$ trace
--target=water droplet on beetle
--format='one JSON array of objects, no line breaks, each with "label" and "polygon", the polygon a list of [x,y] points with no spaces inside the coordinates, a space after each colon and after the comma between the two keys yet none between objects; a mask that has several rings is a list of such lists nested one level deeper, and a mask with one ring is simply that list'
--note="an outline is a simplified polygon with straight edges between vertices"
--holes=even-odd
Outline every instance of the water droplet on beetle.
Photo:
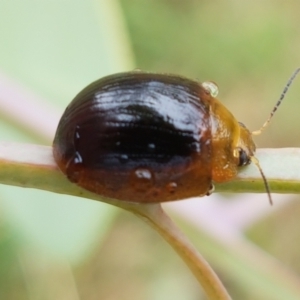
[{"label": "water droplet on beetle", "polygon": [[79,152],[77,151],[76,151],[73,157],[67,162],[66,167],[66,174],[68,178],[71,182],[78,182],[80,175],[80,169],[83,162],[83,160]]},{"label": "water droplet on beetle", "polygon": [[169,184],[168,182],[167,188],[170,193],[174,193],[176,190],[178,186],[176,182],[170,182]]},{"label": "water droplet on beetle", "polygon": [[74,134],[74,138],[73,140],[75,148],[77,148],[78,145],[80,140],[80,132],[79,134],[80,127],[78,126],[76,126]]},{"label": "water droplet on beetle", "polygon": [[83,160],[81,156],[78,151],[76,151],[74,156],[73,163],[76,164],[80,164],[84,161]]},{"label": "water droplet on beetle", "polygon": [[155,150],[156,146],[154,143],[149,143],[148,146],[148,150],[153,151]]},{"label": "water droplet on beetle", "polygon": [[217,96],[219,91],[218,88],[217,84],[213,82],[209,81],[205,82],[204,83],[203,81],[202,86],[207,92],[208,93],[213,97],[216,97]]},{"label": "water droplet on beetle", "polygon": [[135,175],[137,179],[140,179],[151,180],[152,176],[151,172],[147,169],[138,169],[136,170],[135,171]]},{"label": "water droplet on beetle", "polygon": [[131,183],[134,189],[140,191],[146,191],[150,188],[153,187],[154,181],[154,175],[151,170],[144,168],[138,168],[131,173]]},{"label": "water droplet on beetle", "polygon": [[121,154],[119,158],[119,161],[122,163],[126,163],[127,162],[129,158],[127,154]]}]

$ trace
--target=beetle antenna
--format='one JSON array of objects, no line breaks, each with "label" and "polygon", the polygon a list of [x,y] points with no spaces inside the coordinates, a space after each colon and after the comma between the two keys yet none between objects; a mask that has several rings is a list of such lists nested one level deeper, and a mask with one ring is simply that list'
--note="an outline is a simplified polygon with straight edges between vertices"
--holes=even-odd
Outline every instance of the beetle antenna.
[{"label": "beetle antenna", "polygon": [[268,197],[270,205],[273,205],[273,203],[272,199],[269,185],[265,175],[264,174],[262,169],[257,158],[253,156],[250,157],[251,162],[255,164],[259,170],[260,173],[264,182],[265,188],[268,195]]},{"label": "beetle antenna", "polygon": [[268,119],[267,120],[260,129],[252,132],[252,135],[260,135],[264,129],[268,126],[273,116],[277,110],[284,98],[290,86],[300,71],[300,68],[297,68],[293,74],[288,81],[279,99],[273,109]]}]

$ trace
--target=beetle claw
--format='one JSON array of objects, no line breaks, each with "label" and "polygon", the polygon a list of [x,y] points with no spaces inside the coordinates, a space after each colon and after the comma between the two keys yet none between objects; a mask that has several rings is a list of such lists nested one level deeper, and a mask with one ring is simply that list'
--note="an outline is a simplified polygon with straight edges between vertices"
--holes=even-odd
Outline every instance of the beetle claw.
[{"label": "beetle claw", "polygon": [[211,184],[209,189],[207,193],[205,194],[208,196],[209,196],[214,192],[215,188],[216,187],[212,184]]}]

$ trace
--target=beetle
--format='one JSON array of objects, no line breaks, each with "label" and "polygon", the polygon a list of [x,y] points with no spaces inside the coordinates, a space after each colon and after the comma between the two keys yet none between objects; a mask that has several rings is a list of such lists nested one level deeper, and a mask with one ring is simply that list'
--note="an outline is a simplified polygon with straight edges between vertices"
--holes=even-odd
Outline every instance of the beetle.
[{"label": "beetle", "polygon": [[238,122],[229,110],[216,98],[218,89],[214,82],[200,82],[176,75],[142,72],[141,70],[115,74],[99,79],[82,90],[67,107],[60,120],[53,143],[53,154],[58,167],[71,181],[88,190],[103,196],[124,201],[140,203],[151,203],[178,200],[198,196],[211,195],[214,183],[230,181],[236,177],[239,167],[254,162],[258,167],[263,179],[271,202],[270,192],[267,181],[254,154],[256,149],[252,136],[260,133],[267,125],[280,104],[289,86],[300,69],[297,69],[291,78],[268,119],[260,130],[251,133],[242,123]]}]

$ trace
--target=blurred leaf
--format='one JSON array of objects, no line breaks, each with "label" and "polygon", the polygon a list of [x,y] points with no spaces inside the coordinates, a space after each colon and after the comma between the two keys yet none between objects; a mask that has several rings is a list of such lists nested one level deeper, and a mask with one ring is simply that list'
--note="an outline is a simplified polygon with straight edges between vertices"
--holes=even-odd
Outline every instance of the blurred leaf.
[{"label": "blurred leaf", "polygon": [[[109,73],[126,70],[133,67],[131,51],[123,24],[120,10],[116,1],[88,1],[54,0],[50,1],[15,0],[1,2],[0,17],[1,21],[0,32],[1,47],[0,52],[0,68],[19,81],[60,108],[61,112],[70,101],[87,83]],[[73,261],[77,261],[85,257],[103,236],[113,220],[116,211],[111,207],[97,203],[71,199],[70,197],[56,197],[51,194],[37,191],[16,189],[9,187],[0,187],[1,207],[5,210],[5,217],[12,226],[23,233],[28,241],[36,245],[37,249],[42,249],[57,257],[63,256]],[[22,132],[22,128],[15,128],[9,123],[9,116],[4,116],[0,130],[1,140],[33,141],[33,138]],[[45,122],[47,122],[47,111],[45,110]]]}]

